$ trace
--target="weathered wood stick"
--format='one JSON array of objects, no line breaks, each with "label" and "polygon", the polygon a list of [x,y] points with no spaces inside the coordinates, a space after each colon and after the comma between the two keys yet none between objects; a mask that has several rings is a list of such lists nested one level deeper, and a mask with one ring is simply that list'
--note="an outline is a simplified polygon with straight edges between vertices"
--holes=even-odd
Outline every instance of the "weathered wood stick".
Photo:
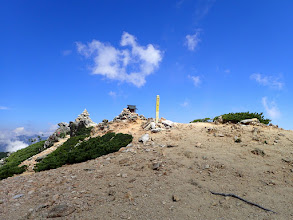
[{"label": "weathered wood stick", "polygon": [[234,194],[230,194],[218,193],[210,191],[211,193],[215,195],[219,195],[227,197],[227,196],[236,198],[246,203],[257,207],[266,211],[272,212],[276,214],[277,214],[276,212],[269,209],[267,209],[257,204],[246,200]]}]

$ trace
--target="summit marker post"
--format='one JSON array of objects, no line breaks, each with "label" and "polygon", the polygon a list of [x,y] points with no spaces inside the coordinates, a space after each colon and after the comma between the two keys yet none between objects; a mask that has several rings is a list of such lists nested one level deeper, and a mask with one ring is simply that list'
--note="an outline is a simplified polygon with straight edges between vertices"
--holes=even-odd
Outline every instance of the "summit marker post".
[{"label": "summit marker post", "polygon": [[159,117],[159,109],[160,97],[161,96],[157,95],[156,100],[156,121],[154,122],[158,123]]}]

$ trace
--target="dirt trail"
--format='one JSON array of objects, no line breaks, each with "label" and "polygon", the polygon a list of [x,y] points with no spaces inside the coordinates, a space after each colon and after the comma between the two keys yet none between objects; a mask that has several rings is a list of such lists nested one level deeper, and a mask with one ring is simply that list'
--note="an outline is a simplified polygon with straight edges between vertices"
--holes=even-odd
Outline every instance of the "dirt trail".
[{"label": "dirt trail", "polygon": [[68,141],[66,140],[70,137],[68,134],[65,138],[61,139],[52,146],[53,147],[48,148],[40,153],[35,155],[28,159],[24,161],[19,165],[20,167],[24,165],[28,166],[27,167],[27,171],[21,174],[22,175],[26,175],[34,173],[34,167],[38,162],[36,161],[38,157],[39,158],[45,156],[53,152],[54,151],[65,142]]}]

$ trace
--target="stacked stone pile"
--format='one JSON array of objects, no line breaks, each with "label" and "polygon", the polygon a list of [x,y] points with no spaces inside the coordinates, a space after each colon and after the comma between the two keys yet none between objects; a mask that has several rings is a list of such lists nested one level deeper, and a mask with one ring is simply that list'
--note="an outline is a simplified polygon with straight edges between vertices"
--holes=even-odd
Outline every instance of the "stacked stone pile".
[{"label": "stacked stone pile", "polygon": [[120,114],[113,119],[114,122],[127,121],[125,120],[132,121],[136,121],[139,117],[142,120],[146,120],[146,118],[142,115],[139,116],[137,113],[134,113],[130,112],[130,110],[126,108],[124,108]]},{"label": "stacked stone pile", "polygon": [[69,125],[70,129],[70,137],[75,136],[75,135],[80,129],[85,128],[93,127],[97,126],[97,123],[93,122],[91,118],[88,116],[90,115],[86,109],[74,120],[76,121],[72,122],[72,120]]}]

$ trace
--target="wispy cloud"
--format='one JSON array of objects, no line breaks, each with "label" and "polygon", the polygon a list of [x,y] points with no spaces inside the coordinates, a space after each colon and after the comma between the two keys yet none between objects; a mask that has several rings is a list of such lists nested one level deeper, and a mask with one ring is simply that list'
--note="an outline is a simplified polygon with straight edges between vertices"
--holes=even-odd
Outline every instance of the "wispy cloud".
[{"label": "wispy cloud", "polygon": [[187,46],[188,50],[193,51],[195,50],[201,40],[199,39],[200,31],[201,30],[196,30],[195,34],[191,35],[186,35],[185,45]]},{"label": "wispy cloud", "polygon": [[200,76],[192,76],[188,75],[188,78],[191,79],[195,87],[198,87],[201,83],[201,81]]},{"label": "wispy cloud", "polygon": [[230,69],[225,69],[224,72],[228,74],[230,74],[231,73]]},{"label": "wispy cloud", "polygon": [[117,96],[117,93],[113,91],[111,91],[107,94],[110,96],[114,98]]},{"label": "wispy cloud", "polygon": [[267,99],[267,97],[263,97],[262,100],[262,104],[266,112],[271,119],[276,119],[280,117],[281,115],[281,113],[278,108],[275,102],[271,102],[269,103]]},{"label": "wispy cloud", "polygon": [[9,110],[9,108],[5,106],[0,106],[0,110]]},{"label": "wispy cloud", "polygon": [[281,81],[281,77],[270,76],[261,74],[259,73],[255,73],[250,76],[250,79],[254,80],[258,83],[263,86],[267,86],[274,89],[279,89],[279,90],[283,89],[284,85],[285,84]]},{"label": "wispy cloud", "polygon": [[182,107],[188,107],[189,105],[189,103],[186,99],[184,102],[180,104]]},{"label": "wispy cloud", "polygon": [[91,69],[92,73],[104,76],[109,79],[116,80],[123,82],[127,82],[139,87],[143,86],[146,82],[146,77],[154,72],[158,68],[163,56],[161,51],[158,49],[156,49],[154,45],[150,44],[146,46],[142,46],[137,43],[136,37],[126,32],[124,32],[121,39],[120,46],[124,47],[128,47],[131,49],[118,49],[112,46],[108,43],[104,43],[97,40],[93,40],[92,42],[85,44],[78,42],[76,43],[78,52],[82,55],[88,58],[93,58],[94,64]]},{"label": "wispy cloud", "polygon": [[72,52],[72,50],[63,50],[62,53],[63,56],[67,56],[71,54]]},{"label": "wispy cloud", "polygon": [[198,21],[204,18],[209,12],[212,7],[216,1],[217,0],[198,0],[196,4],[195,19],[197,21]]}]

